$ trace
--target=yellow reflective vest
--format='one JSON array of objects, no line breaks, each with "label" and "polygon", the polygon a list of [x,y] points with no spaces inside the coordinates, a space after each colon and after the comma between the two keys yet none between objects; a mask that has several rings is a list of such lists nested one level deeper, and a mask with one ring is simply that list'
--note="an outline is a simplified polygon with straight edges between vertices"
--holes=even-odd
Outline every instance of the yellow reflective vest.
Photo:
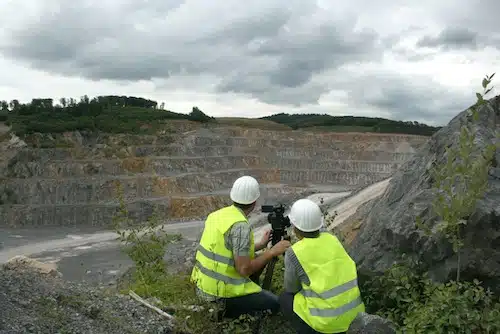
[{"label": "yellow reflective vest", "polygon": [[316,238],[304,238],[293,245],[292,248],[298,260],[309,278],[310,283],[309,287],[302,282],[302,290],[295,295],[293,308],[295,313],[311,327],[318,332],[325,333],[338,333],[347,331],[351,323],[359,312],[364,312],[365,310],[357,283],[357,273],[356,266],[337,238],[329,233],[323,232]]},{"label": "yellow reflective vest", "polygon": [[[240,209],[232,205],[211,213],[207,218],[198,249],[196,253],[196,261],[192,272],[191,279],[198,287],[201,290],[207,294],[221,298],[236,297],[256,293],[261,291],[261,287],[246,277],[242,277],[236,270],[232,250],[226,248],[225,244],[224,235],[236,222],[249,222]],[[253,259],[255,255],[254,233],[250,233],[250,257]]]}]

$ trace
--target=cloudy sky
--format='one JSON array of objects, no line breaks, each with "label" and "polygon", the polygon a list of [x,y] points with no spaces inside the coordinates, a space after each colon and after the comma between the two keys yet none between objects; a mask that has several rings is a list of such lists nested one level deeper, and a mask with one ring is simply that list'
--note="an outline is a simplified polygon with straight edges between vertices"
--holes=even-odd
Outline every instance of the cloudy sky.
[{"label": "cloudy sky", "polygon": [[141,96],[165,103],[168,109],[179,112],[189,112],[192,106],[198,106],[209,115],[258,117],[280,112],[375,116],[404,120],[415,120],[432,124],[445,124],[457,113],[473,103],[483,76],[500,70],[500,0],[420,0],[416,1],[384,0],[315,1],[311,0],[78,0],[1,0],[0,5],[0,99],[28,101],[33,97],[73,97],[112,94]]}]

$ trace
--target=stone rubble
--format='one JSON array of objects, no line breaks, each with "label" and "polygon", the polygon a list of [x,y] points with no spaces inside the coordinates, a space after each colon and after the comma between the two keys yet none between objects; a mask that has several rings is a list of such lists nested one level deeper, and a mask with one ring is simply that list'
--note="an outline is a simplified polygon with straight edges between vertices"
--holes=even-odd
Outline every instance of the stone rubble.
[{"label": "stone rubble", "polygon": [[166,334],[173,333],[166,323],[164,318],[133,300],[128,296],[109,293],[102,289],[91,288],[81,284],[66,282],[53,275],[46,274],[35,268],[44,267],[36,261],[24,259],[23,261],[13,261],[16,265],[5,266],[0,268],[0,334],[33,333],[105,334],[142,333],[151,333]]}]

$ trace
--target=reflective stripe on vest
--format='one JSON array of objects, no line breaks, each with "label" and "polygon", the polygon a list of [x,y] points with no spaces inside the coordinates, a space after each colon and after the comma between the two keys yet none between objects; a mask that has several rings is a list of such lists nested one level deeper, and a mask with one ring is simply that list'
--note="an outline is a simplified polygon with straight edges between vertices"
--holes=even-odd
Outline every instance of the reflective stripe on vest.
[{"label": "reflective stripe on vest", "polygon": [[325,232],[320,234],[319,238],[304,238],[292,246],[294,252],[299,262],[311,281],[309,286],[302,284],[302,290],[294,296],[294,312],[316,331],[323,333],[337,333],[347,331],[351,323],[359,312],[364,312],[365,308],[361,298],[357,282],[357,275],[355,263],[346,252],[341,244],[335,236]]},{"label": "reflective stripe on vest", "polygon": [[[242,211],[234,206],[229,206],[209,214],[207,218],[200,242],[196,254],[196,260],[191,277],[191,280],[196,283],[199,289],[208,294],[217,297],[232,297],[241,296],[261,291],[260,287],[249,279],[240,275],[236,270],[232,252],[232,250],[227,249],[225,245],[224,234],[236,223],[243,222],[249,223]],[[253,233],[250,233],[250,257],[255,258],[255,248],[254,244]]]}]

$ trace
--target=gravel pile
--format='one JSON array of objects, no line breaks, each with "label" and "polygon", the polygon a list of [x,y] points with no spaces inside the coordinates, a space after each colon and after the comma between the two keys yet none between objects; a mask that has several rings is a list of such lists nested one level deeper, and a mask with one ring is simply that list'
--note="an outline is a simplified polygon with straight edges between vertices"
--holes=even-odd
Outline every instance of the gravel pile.
[{"label": "gravel pile", "polygon": [[89,334],[100,333],[104,334],[121,333],[175,333],[169,327],[164,318],[127,296],[117,295],[101,288],[89,287],[82,284],[66,282],[54,275],[40,273],[31,268],[21,268],[9,269],[0,266],[0,334],[29,333],[68,333]]}]

